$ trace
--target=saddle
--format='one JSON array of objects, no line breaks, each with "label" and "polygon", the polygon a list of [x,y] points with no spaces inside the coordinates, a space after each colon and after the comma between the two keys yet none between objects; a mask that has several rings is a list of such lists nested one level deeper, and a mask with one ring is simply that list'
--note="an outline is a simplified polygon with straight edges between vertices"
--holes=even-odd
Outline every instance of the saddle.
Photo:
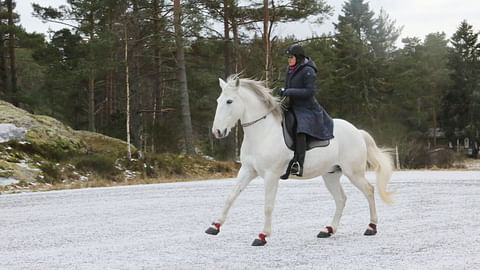
[{"label": "saddle", "polygon": [[[295,151],[295,140],[296,120],[293,111],[287,110],[283,112],[282,127],[284,139],[286,145],[290,150]],[[307,151],[317,147],[324,147],[329,146],[330,140],[319,140],[311,136],[307,136],[306,145],[306,149]]]}]

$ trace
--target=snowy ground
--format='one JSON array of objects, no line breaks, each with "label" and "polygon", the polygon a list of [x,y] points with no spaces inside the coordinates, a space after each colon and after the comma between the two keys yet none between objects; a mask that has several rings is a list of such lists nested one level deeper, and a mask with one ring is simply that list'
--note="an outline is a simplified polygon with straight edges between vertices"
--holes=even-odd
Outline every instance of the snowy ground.
[{"label": "snowy ground", "polygon": [[[367,237],[362,235],[369,221],[367,203],[362,194],[343,178],[343,184],[348,200],[338,233],[328,239],[316,239],[317,232],[331,220],[334,210],[334,202],[319,179],[301,181],[293,180],[281,181],[274,214],[273,233],[266,247],[250,247],[251,243],[263,226],[263,182],[257,179],[241,194],[220,234],[214,237],[203,232],[220,211],[227,194],[233,184],[232,179],[193,182],[46,192],[5,195],[0,195],[0,269],[480,269],[480,171],[407,171],[394,173],[390,188],[397,191],[395,205],[387,206],[377,198],[379,221],[377,236]],[[368,179],[373,180],[373,174],[368,174]]]}]

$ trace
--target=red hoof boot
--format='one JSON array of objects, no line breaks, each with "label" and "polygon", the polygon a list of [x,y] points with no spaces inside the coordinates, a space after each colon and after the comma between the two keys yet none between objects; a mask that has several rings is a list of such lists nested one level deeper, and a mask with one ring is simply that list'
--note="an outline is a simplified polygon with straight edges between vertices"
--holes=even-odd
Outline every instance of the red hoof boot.
[{"label": "red hoof boot", "polygon": [[219,233],[221,224],[217,223],[214,222],[205,232],[206,233],[212,235],[217,235]]},{"label": "red hoof boot", "polygon": [[318,233],[317,238],[327,238],[331,236],[332,234],[333,236],[333,228],[329,226],[327,226],[326,229],[328,231],[323,231],[323,230],[319,232],[319,235]]},{"label": "red hoof boot", "polygon": [[266,235],[262,233],[260,233],[258,238],[257,238],[253,241],[252,246],[263,246],[267,243],[266,239],[265,241]]},{"label": "red hoof boot", "polygon": [[370,223],[369,226],[365,232],[364,235],[368,236],[375,235],[376,235],[377,232],[376,225],[372,223]]}]

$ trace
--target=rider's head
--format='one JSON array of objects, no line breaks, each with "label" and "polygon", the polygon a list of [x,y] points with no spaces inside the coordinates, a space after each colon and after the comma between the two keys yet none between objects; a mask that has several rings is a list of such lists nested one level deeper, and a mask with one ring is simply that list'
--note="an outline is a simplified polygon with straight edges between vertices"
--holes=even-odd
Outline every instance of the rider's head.
[{"label": "rider's head", "polygon": [[[298,44],[294,44],[290,46],[289,46],[285,53],[289,58],[289,65],[291,66],[303,63],[305,58],[305,54],[304,50],[302,46]],[[295,61],[295,62],[293,61],[294,59]]]}]

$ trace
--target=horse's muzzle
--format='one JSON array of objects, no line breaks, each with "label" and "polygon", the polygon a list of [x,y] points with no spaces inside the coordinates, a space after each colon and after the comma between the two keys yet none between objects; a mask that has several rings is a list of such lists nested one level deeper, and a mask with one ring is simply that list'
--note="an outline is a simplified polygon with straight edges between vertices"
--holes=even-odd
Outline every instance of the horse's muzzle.
[{"label": "horse's muzzle", "polygon": [[226,127],[223,131],[222,133],[222,131],[218,129],[212,130],[213,133],[216,138],[219,139],[223,138],[227,136],[228,132],[227,128]]}]

